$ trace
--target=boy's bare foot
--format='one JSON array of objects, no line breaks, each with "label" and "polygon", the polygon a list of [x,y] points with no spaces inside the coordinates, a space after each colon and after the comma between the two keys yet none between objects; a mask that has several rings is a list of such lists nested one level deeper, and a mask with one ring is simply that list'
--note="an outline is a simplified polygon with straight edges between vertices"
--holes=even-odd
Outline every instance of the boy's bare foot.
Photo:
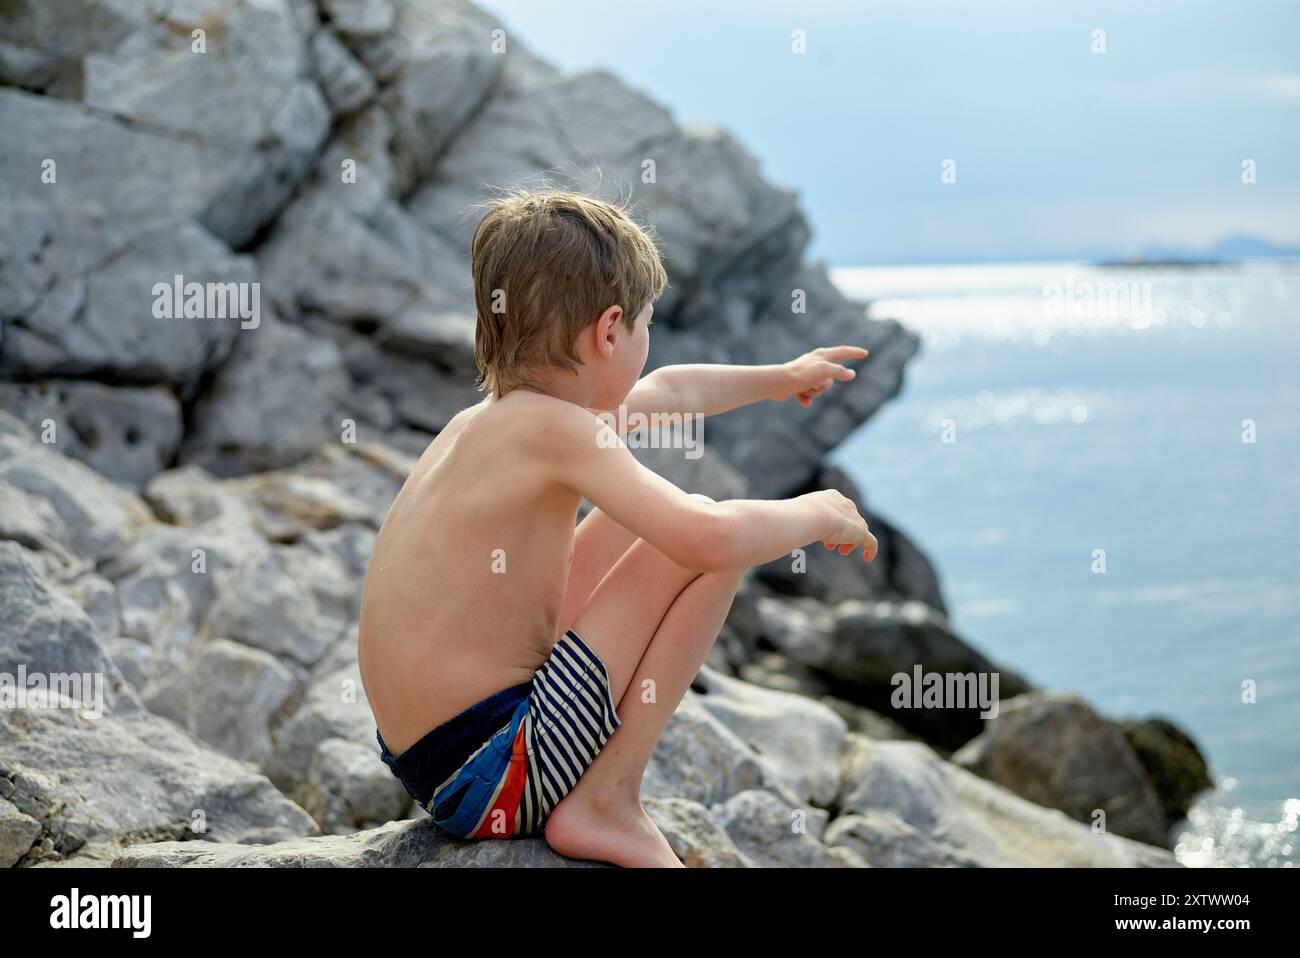
[{"label": "boy's bare foot", "polygon": [[667,840],[650,818],[640,803],[590,801],[583,793],[575,791],[566,796],[551,812],[545,824],[545,840],[552,850],[566,857],[608,862],[621,867],[685,867],[673,852]]}]

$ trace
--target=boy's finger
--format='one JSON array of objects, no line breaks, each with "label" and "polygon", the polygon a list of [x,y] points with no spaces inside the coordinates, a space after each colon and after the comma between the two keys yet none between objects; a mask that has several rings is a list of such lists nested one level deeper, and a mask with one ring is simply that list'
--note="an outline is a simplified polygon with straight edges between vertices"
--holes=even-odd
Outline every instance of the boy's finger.
[{"label": "boy's finger", "polygon": [[829,348],[825,358],[835,361],[841,361],[864,358],[869,354],[869,350],[861,347],[844,345]]},{"label": "boy's finger", "polygon": [[851,380],[856,377],[856,371],[848,368],[837,363],[827,363],[823,372],[829,379],[845,381]]}]

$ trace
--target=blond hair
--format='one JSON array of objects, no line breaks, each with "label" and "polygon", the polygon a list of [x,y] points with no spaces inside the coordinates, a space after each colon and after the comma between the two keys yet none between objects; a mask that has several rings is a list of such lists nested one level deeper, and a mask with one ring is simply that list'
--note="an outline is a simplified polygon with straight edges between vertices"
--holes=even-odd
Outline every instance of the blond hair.
[{"label": "blond hair", "polygon": [[658,298],[669,281],[653,238],[630,218],[626,201],[618,205],[572,191],[515,187],[499,198],[477,205],[489,208],[474,230],[470,249],[477,318],[475,336],[476,388],[492,390],[499,397],[522,385],[533,385],[533,376],[545,366],[575,370],[580,363],[575,347],[577,335],[612,305],[621,305],[629,332],[643,309]]}]

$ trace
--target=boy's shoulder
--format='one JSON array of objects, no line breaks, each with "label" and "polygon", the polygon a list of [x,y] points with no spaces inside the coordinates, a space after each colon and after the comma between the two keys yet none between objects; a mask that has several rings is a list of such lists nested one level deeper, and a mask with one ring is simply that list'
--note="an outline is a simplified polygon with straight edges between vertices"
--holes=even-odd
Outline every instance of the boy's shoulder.
[{"label": "boy's shoulder", "polygon": [[485,407],[500,430],[517,451],[540,456],[570,453],[579,446],[588,447],[618,440],[606,422],[593,411],[570,401],[527,390],[518,390],[493,403],[489,402]]}]

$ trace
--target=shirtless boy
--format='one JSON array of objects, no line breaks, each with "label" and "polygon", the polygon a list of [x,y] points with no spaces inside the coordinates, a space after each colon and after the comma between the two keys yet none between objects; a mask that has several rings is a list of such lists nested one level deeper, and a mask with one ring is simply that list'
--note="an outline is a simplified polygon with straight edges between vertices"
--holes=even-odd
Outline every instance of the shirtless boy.
[{"label": "shirtless boy", "polygon": [[[851,500],[832,490],[785,500],[714,500],[686,492],[637,462],[616,430],[640,413],[716,414],[762,400],[796,399],[804,405],[855,373],[840,363],[868,355],[856,346],[821,348],[786,363],[766,366],[675,365],[642,376],[654,303],[668,282],[654,243],[620,207],[568,192],[515,190],[493,203],[473,233],[472,266],[477,311],[476,358],[486,399],[456,415],[426,449],[392,505],[376,540],[364,587],[359,634],[359,666],[383,759],[439,827],[466,839],[542,834],[556,853],[626,866],[682,866],[639,800],[643,772],[660,736],[719,632],[745,570],[819,541],[846,556],[862,546],[864,560],[874,559],[878,545]],[[574,529],[583,497],[595,507]]]}]

